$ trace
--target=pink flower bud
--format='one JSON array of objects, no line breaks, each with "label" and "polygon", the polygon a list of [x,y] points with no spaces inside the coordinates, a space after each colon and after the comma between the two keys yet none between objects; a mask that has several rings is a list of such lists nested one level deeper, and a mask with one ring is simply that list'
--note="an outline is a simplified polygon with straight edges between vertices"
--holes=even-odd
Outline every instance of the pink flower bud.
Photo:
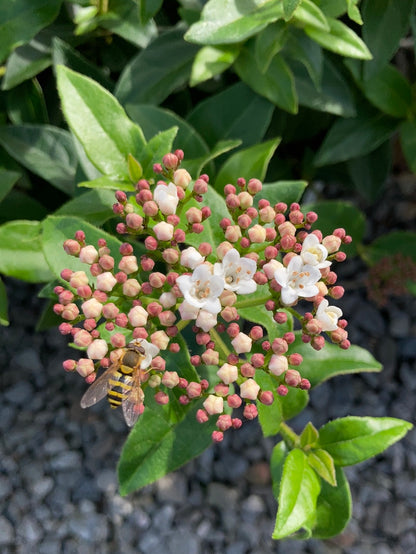
[{"label": "pink flower bud", "polygon": [[188,186],[192,179],[190,174],[189,174],[187,170],[181,168],[176,170],[173,175],[173,179],[175,184],[185,190]]},{"label": "pink flower bud", "polygon": [[176,169],[179,163],[178,157],[174,154],[170,153],[165,155],[164,154],[162,161],[164,166],[168,169]]},{"label": "pink flower bud", "polygon": [[298,225],[302,223],[304,218],[303,213],[299,210],[294,210],[290,212],[289,216],[290,222],[294,224],[294,225]]},{"label": "pink flower bud", "polygon": [[188,222],[188,223],[192,224],[197,223],[201,223],[202,219],[202,214],[201,210],[195,207],[191,207],[186,211],[185,216]]},{"label": "pink flower bud", "polygon": [[238,377],[238,370],[237,366],[228,364],[229,363],[224,363],[221,367],[217,372],[217,376],[220,378],[223,383],[228,384],[232,383],[236,381]]},{"label": "pink flower bud", "polygon": [[311,341],[311,345],[314,349],[318,351],[322,349],[325,345],[325,340],[323,336],[319,335],[314,337],[313,337]]},{"label": "pink flower bud", "polygon": [[156,235],[157,240],[162,241],[168,241],[172,239],[173,237],[174,229],[173,225],[170,224],[163,221],[154,226],[153,229]]},{"label": "pink flower bud", "polygon": [[255,353],[251,358],[251,364],[256,368],[262,367],[264,364],[265,358],[264,360],[264,355],[260,353]]},{"label": "pink flower bud", "polygon": [[151,273],[149,276],[149,281],[150,285],[154,288],[162,288],[166,281],[166,275],[163,275],[165,274],[158,272],[154,272],[156,273]]},{"label": "pink flower bud", "polygon": [[274,210],[271,206],[267,206],[259,210],[259,217],[261,222],[268,223],[273,222],[276,215],[275,211]]},{"label": "pink flower bud", "polygon": [[194,184],[194,189],[193,189],[196,194],[202,195],[206,193],[208,189],[208,185],[207,182],[200,178],[196,180]]},{"label": "pink flower bud", "polygon": [[273,340],[272,345],[273,352],[276,354],[284,354],[286,353],[288,349],[288,345],[286,341],[281,338],[277,338]]},{"label": "pink flower bud", "polygon": [[335,299],[341,299],[344,294],[344,288],[341,286],[335,286],[330,289],[330,296]]},{"label": "pink flower bud", "polygon": [[99,302],[96,298],[92,298],[82,303],[81,308],[86,318],[96,318],[100,316],[101,315],[103,306],[101,302]]},{"label": "pink flower bud", "polygon": [[288,356],[288,360],[289,364],[293,366],[298,366],[302,364],[303,358],[301,354],[297,353],[293,353]]},{"label": "pink flower bud", "polygon": [[81,248],[79,255],[79,258],[83,263],[92,264],[98,260],[98,253],[94,246],[90,245]]},{"label": "pink flower bud", "polygon": [[259,395],[259,399],[261,403],[265,405],[269,405],[273,404],[274,400],[274,396],[272,391],[261,391]]},{"label": "pink flower bud", "polygon": [[299,387],[300,389],[305,390],[309,390],[311,387],[311,385],[308,379],[301,379],[301,381]]},{"label": "pink flower bud", "polygon": [[176,319],[176,315],[171,311],[163,311],[159,316],[159,320],[161,324],[162,325],[166,327],[172,326],[175,323]]},{"label": "pink flower bud", "polygon": [[205,410],[199,409],[196,414],[196,418],[199,423],[204,423],[208,421],[209,419],[209,417]]},{"label": "pink flower bud", "polygon": [[170,265],[173,265],[177,263],[179,259],[179,253],[176,249],[172,248],[168,248],[164,250],[163,249],[162,256],[163,258],[166,263]]},{"label": "pink flower bud", "polygon": [[[56,315],[61,315],[62,318],[68,321],[71,321],[77,318],[79,314],[79,310],[75,303],[71,303],[64,306],[64,307],[60,304],[54,306],[54,312],[58,314]],[[57,308],[58,306],[62,306],[63,307],[58,310]]]},{"label": "pink flower bud", "polygon": [[243,414],[246,419],[251,420],[255,419],[257,417],[258,413],[257,406],[256,408],[255,404],[247,404],[244,408]]},{"label": "pink flower bud", "polygon": [[300,373],[296,370],[294,370],[288,369],[285,375],[285,380],[286,384],[293,387],[297,387],[300,383],[301,381],[301,377]]},{"label": "pink flower bud", "polygon": [[322,241],[323,246],[326,248],[329,254],[333,253],[339,250],[339,249],[341,245],[341,239],[337,236],[333,235],[329,235],[325,237],[324,237]]},{"label": "pink flower bud", "polygon": [[161,350],[165,350],[168,346],[170,340],[167,334],[163,331],[155,331],[151,336],[151,342]]},{"label": "pink flower bud", "polygon": [[251,351],[252,343],[252,339],[247,335],[241,332],[231,341],[231,343],[234,349],[237,354],[250,352]]},{"label": "pink flower bud", "polygon": [[202,390],[201,384],[196,382],[192,382],[187,385],[186,390],[187,394],[189,398],[197,398],[201,396]]},{"label": "pink flower bud", "polygon": [[202,361],[207,365],[218,365],[219,361],[219,353],[216,351],[212,349],[207,349],[201,356]]},{"label": "pink flower bud", "polygon": [[179,381],[179,377],[177,373],[178,372],[172,371],[174,372],[166,371],[163,375],[162,380],[162,384],[168,388],[172,389],[173,388],[178,385]]},{"label": "pink flower bud", "polygon": [[[224,290],[221,294],[219,298],[222,306],[230,307],[234,305],[237,300],[237,295],[232,291],[228,290]],[[233,316],[229,321],[233,320],[231,319],[235,319],[237,318]]]},{"label": "pink flower bud", "polygon": [[262,184],[260,180],[253,178],[251,179],[250,179],[247,185],[247,189],[250,194],[254,195],[256,194],[262,190]]},{"label": "pink flower bud", "polygon": [[174,240],[178,243],[182,243],[185,242],[186,237],[185,232],[181,229],[176,229],[173,236]]},{"label": "pink flower bud", "polygon": [[143,225],[143,219],[139,214],[133,213],[127,214],[126,221],[127,226],[133,229],[141,229]]},{"label": "pink flower bud", "polygon": [[238,194],[238,197],[241,209],[245,210],[253,205],[253,198],[251,194],[249,192],[243,191]]},{"label": "pink flower bud", "polygon": [[322,325],[320,321],[314,318],[307,322],[305,326],[306,331],[310,334],[313,335],[317,335],[321,333],[322,331]]},{"label": "pink flower bud", "polygon": [[119,312],[119,308],[113,303],[108,303],[103,306],[102,311],[103,316],[107,319],[113,319],[117,316]]},{"label": "pink flower bud", "polygon": [[80,253],[81,247],[78,241],[72,239],[68,239],[63,243],[63,247],[65,251],[68,255],[76,256]]},{"label": "pink flower bud", "polygon": [[138,265],[136,256],[132,255],[125,255],[127,256],[123,256],[118,265],[119,269],[124,272],[128,275],[132,273],[134,273],[138,271]]},{"label": "pink flower bud", "polygon": [[212,395],[211,393],[204,402],[203,405],[206,411],[209,415],[220,414],[223,412],[223,398],[218,396]]},{"label": "pink flower bud", "polygon": [[59,331],[62,335],[66,335],[70,334],[72,329],[72,325],[68,323],[64,322],[59,325]]},{"label": "pink flower bud", "polygon": [[129,311],[128,315],[128,319],[130,323],[133,327],[143,327],[147,324],[148,314],[146,310],[143,307],[139,306],[135,306]]},{"label": "pink flower bud", "polygon": [[77,363],[76,361],[71,359],[68,359],[64,361],[62,365],[63,365],[64,370],[68,372],[75,370]]},{"label": "pink flower bud", "polygon": [[273,354],[271,358],[268,366],[270,371],[273,375],[278,376],[282,375],[288,368],[288,361],[286,357],[282,355]]},{"label": "pink flower bud", "polygon": [[82,348],[84,348],[88,346],[92,341],[92,337],[91,335],[88,331],[84,330],[79,330],[81,331],[77,332],[74,338],[74,343],[78,346]]},{"label": "pink flower bud", "polygon": [[69,269],[65,269],[61,271],[60,275],[62,279],[69,282],[70,279],[72,274],[73,274],[73,271]]},{"label": "pink flower bud", "polygon": [[282,265],[279,261],[275,260],[271,260],[263,266],[263,270],[266,276],[269,280],[272,280],[277,269],[281,268],[283,266]]},{"label": "pink flower bud", "polygon": [[306,214],[306,219],[307,223],[312,224],[317,221],[318,217],[318,216],[315,212],[311,211]]},{"label": "pink flower bud", "polygon": [[240,388],[240,396],[247,399],[252,400],[256,400],[258,394],[260,390],[260,386],[258,385],[254,379],[249,378],[245,382],[241,383]]},{"label": "pink flower bud", "polygon": [[296,237],[292,235],[286,235],[281,238],[280,244],[283,251],[292,250],[296,244]]},{"label": "pink flower bud", "polygon": [[108,346],[105,340],[101,339],[96,339],[88,346],[87,351],[88,358],[93,359],[97,359],[97,360],[101,359],[105,357],[108,351]]},{"label": "pink flower bud", "polygon": [[256,224],[248,230],[248,232],[249,238],[252,243],[261,243],[265,241],[266,237],[266,232],[265,228],[258,224]]},{"label": "pink flower bud", "polygon": [[123,290],[123,294],[128,297],[132,297],[131,298],[135,297],[139,294],[141,290],[141,286],[137,280],[135,279],[127,279],[123,284],[122,288]]},{"label": "pink flower bud", "polygon": [[111,336],[110,341],[114,348],[123,348],[126,344],[126,338],[123,334],[119,333],[115,333],[115,334]]},{"label": "pink flower bud", "polygon": [[253,326],[250,331],[249,334],[249,335],[254,341],[261,339],[263,336],[263,331],[262,327],[258,326]]},{"label": "pink flower bud", "polygon": [[206,310],[201,309],[198,314],[196,320],[196,325],[206,332],[213,328],[217,323],[217,316],[214,314]]},{"label": "pink flower bud", "polygon": [[81,358],[77,363],[76,370],[81,376],[85,378],[86,377],[94,372],[94,364],[92,360],[90,359],[85,358]]},{"label": "pink flower bud", "polygon": [[249,378],[254,377],[255,373],[255,368],[250,363],[246,362],[241,366],[240,371],[242,376]]},{"label": "pink flower bud", "polygon": [[287,221],[285,221],[285,222],[279,225],[278,226],[278,230],[281,237],[288,235],[294,236],[296,233],[296,228],[291,222]]},{"label": "pink flower bud", "polygon": [[231,427],[232,425],[232,421],[231,416],[227,414],[224,414],[219,416],[217,420],[216,425],[220,431],[225,431]]},{"label": "pink flower bud", "polygon": [[218,443],[223,441],[224,436],[222,431],[213,431],[212,434],[212,441]]},{"label": "pink flower bud", "polygon": [[156,401],[159,405],[165,405],[169,403],[169,397],[167,393],[160,391],[154,395],[155,402]]},{"label": "pink flower bud", "polygon": [[287,314],[284,312],[276,312],[276,314],[274,316],[274,320],[279,324],[283,324],[287,322]]},{"label": "pink flower bud", "polygon": [[76,289],[84,285],[88,285],[89,281],[88,277],[84,271],[76,271],[78,272],[73,272],[70,277],[69,282],[70,286]]},{"label": "pink flower bud", "polygon": [[233,243],[237,242],[241,237],[241,230],[239,226],[237,225],[229,225],[225,231],[225,238],[229,241]]},{"label": "pink flower bud", "polygon": [[113,274],[110,272],[104,272],[97,276],[97,289],[107,292],[111,291],[117,283],[117,281]]},{"label": "pink flower bud", "polygon": [[288,388],[284,385],[282,384],[276,389],[278,394],[281,396],[286,396],[288,393]]}]

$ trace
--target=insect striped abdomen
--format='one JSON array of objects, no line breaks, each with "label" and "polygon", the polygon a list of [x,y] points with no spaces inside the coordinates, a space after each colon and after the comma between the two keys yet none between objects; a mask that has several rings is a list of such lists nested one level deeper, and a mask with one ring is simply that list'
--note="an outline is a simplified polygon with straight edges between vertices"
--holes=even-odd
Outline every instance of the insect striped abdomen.
[{"label": "insect striped abdomen", "polygon": [[115,373],[114,378],[110,379],[108,383],[109,389],[107,394],[109,403],[112,408],[118,407],[126,396],[129,391],[130,393],[132,386],[132,380],[131,375],[134,369],[124,365],[120,365],[119,370]]}]

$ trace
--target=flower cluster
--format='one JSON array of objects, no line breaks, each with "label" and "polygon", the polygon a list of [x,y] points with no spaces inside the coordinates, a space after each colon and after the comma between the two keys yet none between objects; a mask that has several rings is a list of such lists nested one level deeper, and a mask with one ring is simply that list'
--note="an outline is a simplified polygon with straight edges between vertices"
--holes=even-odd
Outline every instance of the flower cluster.
[{"label": "flower cluster", "polygon": [[[232,409],[242,407],[243,418],[251,420],[257,416],[257,403],[271,405],[279,395],[286,396],[292,387],[309,390],[310,384],[299,372],[303,357],[296,351],[296,334],[287,327],[294,317],[298,322],[301,340],[319,351],[325,345],[324,332],[343,349],[350,347],[341,310],[327,299],[340,299],[345,291],[336,284],[337,276],[331,268],[333,261],[343,262],[345,255],[339,248],[351,240],[341,228],[326,236],[312,227],[318,218],[314,212],[303,213],[296,202],[288,207],[283,201],[272,205],[265,198],[256,202],[263,185],[258,179],[238,179],[236,185],[227,184],[224,190],[229,216],[212,224],[220,227],[223,237],[219,244],[211,244],[207,238],[215,236],[204,228],[213,220],[210,207],[204,204],[204,195],[209,191],[208,175],[200,175],[194,182],[189,173],[180,167],[184,153],[178,150],[163,157],[163,163],[153,166],[158,181],[139,180],[135,194],[129,197],[122,191],[117,191],[113,210],[123,221],[117,225],[117,232],[137,241],[123,243],[117,252],[111,252],[105,239],[100,239],[97,245],[88,244],[84,233],[79,231],[64,243],[65,251],[87,265],[88,271],[62,270],[63,285],[54,289],[59,298],[54,311],[65,320],[60,326],[61,333],[71,335],[76,346],[85,350],[88,357],[64,362],[64,369],[77,371],[91,384],[99,367],[109,368],[114,350],[118,352],[133,340],[142,345],[147,358],[140,367],[147,372],[142,386],[153,390],[156,403],[165,404],[170,401],[172,388],[182,405],[199,400],[198,421],[202,423],[215,416],[217,429],[213,434],[214,441],[221,441],[226,429],[241,427],[243,419],[232,416]],[[200,353],[189,356],[196,378],[189,380],[178,372],[166,370],[166,357],[175,355],[181,348],[180,332],[189,322],[195,335],[195,345],[188,345],[191,352],[195,349]],[[254,324],[241,317],[240,306],[262,311],[271,325]],[[198,377],[201,366],[217,366],[216,378],[212,383]],[[274,386],[262,389],[260,374],[267,374]],[[300,301],[309,305],[309,311],[296,309]],[[138,243],[145,252],[138,256],[133,245]]]}]

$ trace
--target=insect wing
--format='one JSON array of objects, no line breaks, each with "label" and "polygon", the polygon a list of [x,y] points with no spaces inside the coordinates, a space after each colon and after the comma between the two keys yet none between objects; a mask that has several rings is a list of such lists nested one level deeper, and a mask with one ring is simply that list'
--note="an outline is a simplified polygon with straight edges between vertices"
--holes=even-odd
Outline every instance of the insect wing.
[{"label": "insect wing", "polygon": [[107,395],[109,388],[109,381],[114,375],[117,371],[117,365],[114,364],[107,369],[87,390],[83,396],[80,403],[82,408],[86,408],[91,406],[97,403]]},{"label": "insect wing", "polygon": [[128,426],[131,427],[134,425],[143,411],[144,406],[143,404],[144,398],[144,394],[141,388],[140,384],[140,380],[136,378],[131,390],[122,401],[122,406],[124,418]]}]

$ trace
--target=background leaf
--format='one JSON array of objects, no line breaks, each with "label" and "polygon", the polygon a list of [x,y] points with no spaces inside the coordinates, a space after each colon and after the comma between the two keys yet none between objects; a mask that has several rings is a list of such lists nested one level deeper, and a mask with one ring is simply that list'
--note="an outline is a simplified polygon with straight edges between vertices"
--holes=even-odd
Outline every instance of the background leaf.
[{"label": "background leaf", "polygon": [[407,116],[411,108],[412,102],[412,90],[409,81],[405,78],[401,72],[392,65],[385,65],[376,73],[362,83],[363,90],[366,97],[372,104],[383,112],[394,117],[402,118]]},{"label": "background leaf", "polygon": [[0,325],[7,326],[9,325],[8,310],[8,305],[7,292],[4,284],[1,278],[0,279]]},{"label": "background leaf", "polygon": [[110,190],[97,189],[86,192],[67,202],[55,211],[55,215],[71,215],[84,218],[90,223],[98,226],[103,224],[104,222],[113,217],[112,206],[115,201],[114,191]]},{"label": "background leaf", "polygon": [[379,262],[382,258],[389,257],[397,253],[401,253],[405,256],[410,256],[416,263],[416,233],[408,231],[393,231],[381,236],[375,240],[369,245],[367,245],[361,249],[360,253],[367,264],[371,266]]},{"label": "background leaf", "polygon": [[329,26],[329,32],[312,27],[305,27],[305,31],[308,35],[311,38],[323,47],[337,54],[347,57],[362,59],[368,60],[372,58],[371,54],[366,45],[355,32],[339,20],[327,18]]},{"label": "background leaf", "polygon": [[264,183],[261,193],[261,197],[268,200],[273,205],[279,202],[283,202],[289,205],[294,202],[299,202],[308,183],[305,181],[278,181],[273,183]]},{"label": "background leaf", "polygon": [[409,120],[402,123],[400,127],[400,132],[401,146],[407,162],[412,172],[416,173],[416,121],[412,120]]},{"label": "background leaf", "polygon": [[218,46],[206,46],[200,49],[196,55],[192,66],[192,70],[190,78],[190,86],[194,86],[200,83],[210,79],[224,71],[233,64],[239,53],[240,49],[237,45],[220,45]]},{"label": "background leaf", "polygon": [[18,172],[6,170],[0,167],[0,202],[5,198],[10,191],[21,176]]},{"label": "background leaf", "polygon": [[48,123],[48,115],[45,101],[42,90],[36,78],[23,83],[7,94],[7,112],[10,119],[16,125],[27,123]]}]

